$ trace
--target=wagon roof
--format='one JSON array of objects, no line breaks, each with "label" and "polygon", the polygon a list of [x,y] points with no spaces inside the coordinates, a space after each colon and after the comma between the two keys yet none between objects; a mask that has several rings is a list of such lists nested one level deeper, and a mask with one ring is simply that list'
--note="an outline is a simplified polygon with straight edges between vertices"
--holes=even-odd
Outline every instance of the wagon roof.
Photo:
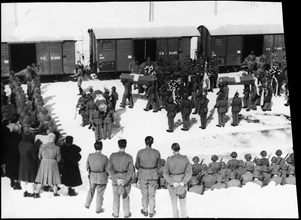
[{"label": "wagon roof", "polygon": [[97,39],[115,39],[138,38],[158,38],[179,37],[188,37],[198,36],[200,35],[196,27],[190,26],[182,26],[178,27],[174,26],[164,26],[160,27],[137,27],[115,28],[93,28],[93,30]]},{"label": "wagon roof", "polygon": [[236,25],[230,25],[218,26],[204,25],[209,31],[210,35],[214,36],[221,35],[243,35],[264,34],[283,34],[284,30],[283,25],[279,24],[273,24],[263,25],[259,24],[255,25],[247,25],[243,24],[239,25],[234,24]]}]

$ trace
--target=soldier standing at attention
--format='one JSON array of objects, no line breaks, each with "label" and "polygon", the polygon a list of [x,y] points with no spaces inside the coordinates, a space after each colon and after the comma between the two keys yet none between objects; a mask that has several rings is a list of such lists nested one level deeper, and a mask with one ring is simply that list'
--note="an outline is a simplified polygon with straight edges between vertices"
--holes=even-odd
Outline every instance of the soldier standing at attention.
[{"label": "soldier standing at attention", "polygon": [[216,109],[217,107],[218,117],[219,124],[215,126],[221,127],[224,127],[225,125],[225,114],[227,111],[227,103],[228,105],[226,98],[225,100],[225,96],[222,92],[219,96],[220,96],[220,100],[218,100],[215,106]]},{"label": "soldier standing at attention", "polygon": [[169,132],[173,132],[174,130],[174,119],[177,113],[177,106],[174,102],[172,97],[169,97],[168,102],[168,103],[165,108],[167,112],[168,121],[168,125],[169,129],[165,131]]},{"label": "soldier standing at attention", "polygon": [[87,195],[85,206],[88,210],[93,199],[93,197],[95,193],[95,189],[97,189],[96,208],[96,212],[97,214],[105,212],[104,211],[103,207],[104,194],[108,181],[108,176],[106,171],[107,169],[108,164],[108,160],[107,156],[103,155],[101,151],[102,151],[103,145],[101,141],[98,141],[94,143],[95,153],[89,154],[88,158],[87,159],[86,168],[89,173],[88,177],[89,177],[90,188]]},{"label": "soldier standing at attention", "polygon": [[81,87],[82,82],[84,78],[83,65],[82,66],[81,61],[78,61],[77,63],[77,67],[75,77],[78,77],[77,81],[77,85],[79,88],[79,94],[77,95],[82,95],[83,91],[83,89]]},{"label": "soldier standing at attention", "polygon": [[187,156],[179,154],[180,149],[180,145],[177,143],[173,143],[171,147],[174,155],[167,158],[166,163],[163,170],[163,177],[167,180],[169,193],[171,199],[173,214],[173,218],[179,218],[179,212],[177,206],[177,201],[179,198],[181,210],[181,214],[182,218],[187,218],[186,197],[188,187],[187,185],[189,181],[192,176],[192,167]]},{"label": "soldier standing at attention", "polygon": [[153,137],[147,136],[145,139],[146,148],[139,150],[136,157],[136,161],[135,166],[138,171],[138,180],[142,195],[142,203],[143,209],[141,209],[141,213],[145,216],[150,216],[151,218],[156,214],[155,207],[156,204],[155,199],[157,185],[159,177],[159,170],[161,167],[161,156],[158,150],[151,148],[154,141]]},{"label": "soldier standing at attention", "polygon": [[93,130],[95,135],[95,140],[101,140],[104,136],[103,126],[104,122],[104,112],[100,111],[99,110],[97,106],[92,113],[90,119],[90,124],[91,122],[93,126]]},{"label": "soldier standing at attention", "polygon": [[198,113],[200,115],[201,125],[199,128],[204,129],[206,129],[207,120],[208,108],[209,99],[206,97],[206,93],[203,93],[200,98],[199,102],[199,106]]},{"label": "soldier standing at attention", "polygon": [[189,99],[188,98],[188,94],[184,94],[184,97],[180,104],[181,113],[183,122],[183,128],[181,128],[181,130],[186,131],[190,130],[189,129],[189,122],[190,116],[192,109],[193,104],[191,100]]},{"label": "soldier standing at attention", "polygon": [[250,106],[250,86],[251,85],[248,84],[244,85],[243,95],[244,93],[243,102],[243,107],[241,108],[248,108],[249,110]]},{"label": "soldier standing at attention", "polygon": [[88,97],[87,97],[85,92],[83,92],[81,97],[78,99],[78,103],[77,103],[76,107],[79,108],[79,113],[82,117],[82,124],[81,124],[83,127],[89,124],[89,114],[87,108]]},{"label": "soldier standing at attention", "polygon": [[115,117],[114,112],[112,108],[112,104],[110,103],[109,102],[107,111],[104,117],[104,139],[107,139],[105,138],[111,139],[112,130],[112,126],[115,121]]},{"label": "soldier standing at attention", "polygon": [[232,104],[231,102],[232,109],[233,123],[230,125],[235,126],[237,126],[239,122],[239,112],[241,111],[242,105],[242,101],[240,97],[239,99],[239,94],[240,93],[236,92],[233,99],[232,100]]},{"label": "soldier standing at attention", "polygon": [[112,104],[112,108],[115,113],[116,109],[115,111],[117,101],[119,97],[118,98],[118,93],[116,92],[116,88],[114,85],[111,89],[110,100]]},{"label": "soldier standing at attention", "polygon": [[131,216],[130,209],[130,196],[129,198],[131,187],[131,183],[134,171],[133,159],[131,155],[126,153],[125,150],[127,143],[126,139],[122,139],[118,140],[119,151],[110,155],[108,167],[108,172],[112,179],[113,193],[113,212],[112,216],[118,219],[119,215],[120,201],[120,196],[122,196],[123,202],[123,206],[124,218],[128,218]]}]

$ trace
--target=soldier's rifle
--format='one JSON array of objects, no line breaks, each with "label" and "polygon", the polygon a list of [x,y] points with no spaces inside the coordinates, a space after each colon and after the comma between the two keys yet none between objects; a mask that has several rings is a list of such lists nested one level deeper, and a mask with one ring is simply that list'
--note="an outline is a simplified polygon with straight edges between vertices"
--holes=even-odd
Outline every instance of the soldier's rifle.
[{"label": "soldier's rifle", "polygon": [[281,158],[277,164],[277,165],[281,165],[279,164],[281,163],[283,159],[286,160],[289,155],[289,153],[287,153],[287,156],[286,154],[285,158]]},{"label": "soldier's rifle", "polygon": [[201,165],[203,163],[204,159],[203,158],[200,164]]},{"label": "soldier's rifle", "polygon": [[[257,158],[257,157],[256,155],[253,161],[253,164]],[[252,170],[252,174],[255,168],[255,165]]]}]

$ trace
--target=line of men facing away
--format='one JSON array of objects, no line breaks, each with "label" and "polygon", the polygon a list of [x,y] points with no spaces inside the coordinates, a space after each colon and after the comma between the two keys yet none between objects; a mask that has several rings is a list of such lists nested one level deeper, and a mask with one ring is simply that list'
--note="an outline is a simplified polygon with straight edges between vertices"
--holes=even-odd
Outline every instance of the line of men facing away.
[{"label": "line of men facing away", "polygon": [[[124,152],[128,142],[124,139],[118,140],[119,151],[111,154],[109,158],[101,153],[102,149],[102,141],[97,141],[94,145],[96,152],[89,155],[87,161],[86,167],[89,174],[90,186],[85,205],[86,208],[90,208],[91,203],[96,189],[97,189],[96,208],[96,213],[102,213],[105,211],[102,207],[103,203],[103,196],[108,182],[108,178],[112,178],[113,196],[113,210],[112,217],[119,218],[120,202],[122,196],[124,217],[127,218],[131,216],[130,207],[130,198],[131,184],[136,182],[141,191],[142,197],[142,205],[141,214],[145,216],[154,217],[156,213],[156,204],[155,200],[156,190],[162,188],[168,189],[172,206],[173,217],[179,218],[179,211],[177,205],[179,199],[182,218],[187,216],[186,197],[187,191],[195,192],[200,194],[209,189],[217,189],[236,186],[240,187],[248,182],[253,182],[262,186],[272,181],[277,184],[296,184],[294,174],[295,169],[294,164],[294,155],[292,154],[287,158],[281,158],[282,151],[278,149],[276,153],[277,157],[272,158],[271,166],[264,150],[261,153],[262,158],[251,161],[251,154],[245,156],[246,162],[236,160],[237,154],[236,152],[231,153],[232,159],[228,161],[227,165],[223,161],[217,162],[218,158],[215,154],[212,158],[212,161],[207,168],[206,164],[198,163],[197,157],[193,157],[194,164],[190,164],[187,156],[180,154],[180,147],[178,143],[173,143],[171,147],[173,155],[167,158],[166,162],[162,159],[158,150],[152,148],[154,141],[153,137],[147,136],[145,139],[145,148],[138,151],[136,158],[135,165],[131,155]],[[137,178],[135,174],[135,168],[138,169]]]}]

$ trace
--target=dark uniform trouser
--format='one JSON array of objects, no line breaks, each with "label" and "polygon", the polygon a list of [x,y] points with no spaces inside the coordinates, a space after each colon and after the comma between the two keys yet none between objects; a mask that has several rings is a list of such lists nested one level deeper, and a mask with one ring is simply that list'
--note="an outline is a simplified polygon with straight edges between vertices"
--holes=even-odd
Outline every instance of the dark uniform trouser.
[{"label": "dark uniform trouser", "polygon": [[199,106],[200,102],[200,98],[198,97],[196,97],[195,100],[195,108],[194,113],[197,113]]},{"label": "dark uniform trouser", "polygon": [[142,202],[143,210],[146,212],[148,212],[148,206],[149,208],[149,213],[154,213],[155,205],[155,199],[157,184],[158,181],[156,180],[139,180],[139,183],[142,195]]},{"label": "dark uniform trouser", "polygon": [[225,124],[225,113],[218,113],[218,118],[219,124],[220,126],[224,126]]},{"label": "dark uniform trouser", "polygon": [[[127,184],[129,185],[125,187],[125,194],[122,196],[123,200],[123,208],[124,216],[129,216],[130,212],[130,200],[129,196],[131,188],[131,184]],[[119,216],[120,202],[120,196],[117,192],[118,186],[113,184],[113,210],[114,216]]]},{"label": "dark uniform trouser", "polygon": [[243,99],[243,103],[244,103],[243,107],[245,108],[249,108],[250,102],[249,97],[249,93],[245,93]]},{"label": "dark uniform trouser", "polygon": [[182,113],[183,127],[183,129],[189,129],[189,119],[190,113],[183,113],[185,114]]},{"label": "dark uniform trouser", "polygon": [[110,123],[104,123],[104,138],[111,138],[112,128],[112,122],[108,122]]},{"label": "dark uniform trouser", "polygon": [[175,190],[176,189],[172,188],[168,185],[168,189],[171,200],[173,215],[174,218],[179,218],[179,213],[177,203],[178,198],[179,198],[181,211],[182,218],[187,218],[186,198],[186,195],[184,198],[180,198],[178,197],[180,196],[176,195]]},{"label": "dark uniform trouser", "polygon": [[96,126],[94,128],[95,139],[97,140],[98,139],[102,139],[103,137],[103,127],[102,129],[103,123],[100,124],[96,124]]},{"label": "dark uniform trouser", "polygon": [[175,116],[171,117],[168,117],[168,123],[169,129],[170,131],[174,131],[174,120]]},{"label": "dark uniform trouser", "polygon": [[263,110],[271,110],[271,106],[272,106],[271,102],[264,102],[263,106]]},{"label": "dark uniform trouser", "polygon": [[206,128],[207,120],[207,111],[206,113],[202,113],[200,114],[201,126],[202,128]]},{"label": "dark uniform trouser", "polygon": [[89,125],[89,114],[86,112],[85,112],[81,114],[82,118],[82,124],[85,125]]},{"label": "dark uniform trouser", "polygon": [[122,99],[121,106],[125,106],[126,105],[126,101],[128,98],[129,102],[129,107],[133,107],[133,101],[132,94],[127,94],[129,93],[125,94],[124,94]]},{"label": "dark uniform trouser", "polygon": [[235,111],[232,111],[233,119],[233,123],[234,125],[238,125],[239,119],[239,112]]},{"label": "dark uniform trouser", "polygon": [[158,111],[158,108],[156,107],[158,107],[156,102],[154,102],[152,98],[149,98],[146,106],[146,110],[149,110],[151,105],[151,108],[152,106],[153,111]]},{"label": "dark uniform trouser", "polygon": [[100,211],[103,205],[103,201],[104,199],[103,197],[106,187],[107,184],[99,184],[91,183],[90,188],[87,195],[86,202],[85,206],[90,207],[90,205],[93,199],[95,193],[95,189],[97,189],[96,206],[96,211]]}]

